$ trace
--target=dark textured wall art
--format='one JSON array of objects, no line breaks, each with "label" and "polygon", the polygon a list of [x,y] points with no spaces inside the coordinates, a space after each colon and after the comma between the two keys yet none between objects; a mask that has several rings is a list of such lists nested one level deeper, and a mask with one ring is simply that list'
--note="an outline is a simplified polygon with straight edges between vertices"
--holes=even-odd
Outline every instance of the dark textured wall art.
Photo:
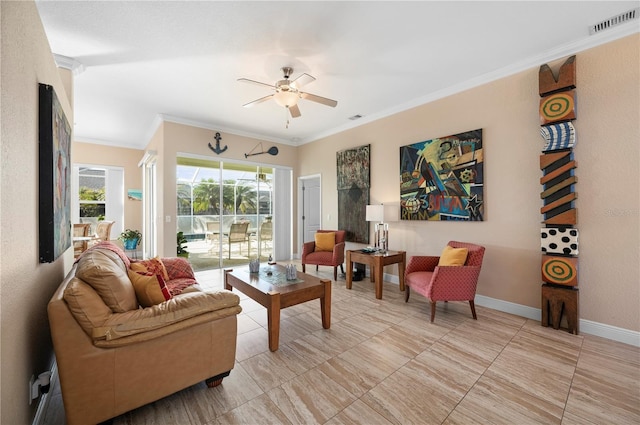
[{"label": "dark textured wall art", "polygon": [[369,243],[369,224],[366,220],[366,206],[369,202],[370,178],[370,144],[341,151],[336,153],[337,168],[338,212],[338,228],[346,231],[346,241],[361,243]]},{"label": "dark textured wall art", "polygon": [[400,176],[401,220],[464,221],[484,221],[484,190],[482,128],[462,133],[400,147]]}]

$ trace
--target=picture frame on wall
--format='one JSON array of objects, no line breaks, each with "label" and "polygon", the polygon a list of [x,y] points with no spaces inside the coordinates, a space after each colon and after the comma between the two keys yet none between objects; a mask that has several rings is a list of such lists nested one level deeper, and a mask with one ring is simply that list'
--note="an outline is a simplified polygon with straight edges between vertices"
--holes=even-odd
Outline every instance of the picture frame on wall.
[{"label": "picture frame on wall", "polygon": [[458,221],[485,221],[484,194],[484,156],[482,128],[466,132],[424,141],[400,147],[400,174],[401,220]]},{"label": "picture frame on wall", "polygon": [[346,242],[369,243],[369,224],[366,220],[366,207],[369,203],[370,177],[370,144],[336,152],[337,185],[338,193],[338,228],[346,231]]},{"label": "picture frame on wall", "polygon": [[70,184],[71,172],[70,154],[71,140],[71,128],[53,87],[49,85],[40,83],[39,88],[39,237],[39,262],[44,263],[53,262],[71,246]]}]

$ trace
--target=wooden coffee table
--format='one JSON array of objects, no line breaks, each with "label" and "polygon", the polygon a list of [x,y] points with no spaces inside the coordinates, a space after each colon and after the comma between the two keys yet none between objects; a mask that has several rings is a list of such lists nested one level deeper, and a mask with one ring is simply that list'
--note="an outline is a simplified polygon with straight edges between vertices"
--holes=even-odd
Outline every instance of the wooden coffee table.
[{"label": "wooden coffee table", "polygon": [[234,270],[230,269],[225,270],[225,289],[230,290],[235,288],[263,306],[267,308],[269,345],[270,351],[277,351],[279,344],[280,316],[280,310],[295,305],[315,299],[320,299],[322,325],[324,329],[330,329],[331,303],[331,281],[306,274],[298,271],[296,281],[287,281],[285,277],[285,267],[277,264],[272,265],[260,264],[260,273],[250,273],[248,266]]}]

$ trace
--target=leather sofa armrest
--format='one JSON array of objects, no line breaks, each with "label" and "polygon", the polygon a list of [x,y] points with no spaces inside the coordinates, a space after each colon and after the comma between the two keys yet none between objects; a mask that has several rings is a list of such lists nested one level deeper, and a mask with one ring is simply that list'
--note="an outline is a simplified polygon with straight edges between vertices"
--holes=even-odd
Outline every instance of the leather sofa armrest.
[{"label": "leather sofa armrest", "polygon": [[129,336],[148,332],[180,322],[201,315],[236,306],[240,312],[239,296],[230,291],[222,290],[213,292],[189,292],[154,306],[125,312],[112,314],[102,325],[93,329],[92,334],[94,341],[104,340],[108,341]]}]

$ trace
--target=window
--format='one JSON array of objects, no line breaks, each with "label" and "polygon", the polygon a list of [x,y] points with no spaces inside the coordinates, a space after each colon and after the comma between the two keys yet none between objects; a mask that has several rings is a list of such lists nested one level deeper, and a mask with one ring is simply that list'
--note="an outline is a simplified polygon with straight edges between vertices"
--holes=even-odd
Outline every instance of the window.
[{"label": "window", "polygon": [[94,168],[80,167],[78,172],[79,188],[79,216],[81,220],[95,219],[96,221],[104,219],[106,208],[106,170]]},{"label": "window", "polygon": [[115,239],[123,230],[124,212],[124,170],[119,167],[112,167],[88,165],[74,164],[72,183],[72,197],[72,222],[77,223],[92,223],[91,233],[95,233],[95,226],[99,220],[110,220],[114,222],[111,232],[111,238]]}]

